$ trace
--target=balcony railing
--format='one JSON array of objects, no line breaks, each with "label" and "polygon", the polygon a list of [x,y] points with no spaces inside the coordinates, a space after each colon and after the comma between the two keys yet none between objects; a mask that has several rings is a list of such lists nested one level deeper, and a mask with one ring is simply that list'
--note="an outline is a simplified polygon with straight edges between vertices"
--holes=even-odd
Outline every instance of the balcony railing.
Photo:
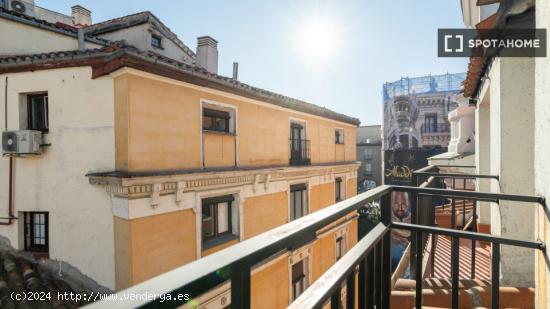
[{"label": "balcony railing", "polygon": [[449,133],[450,131],[450,124],[445,123],[441,123],[437,124],[433,123],[435,124],[423,124],[421,127],[421,132],[422,134],[427,133]]},{"label": "balcony railing", "polygon": [[[375,201],[379,202],[381,213],[381,222],[354,246],[296,299],[288,306],[295,309],[310,308],[323,308],[329,301],[332,308],[339,308],[341,284],[346,283],[346,308],[354,308],[357,295],[359,308],[391,308],[391,231],[395,229],[411,231],[411,238],[418,244],[423,243],[425,235],[444,235],[451,238],[451,298],[452,308],[459,308],[459,239],[492,243],[491,308],[499,308],[499,275],[500,249],[502,245],[545,250],[545,244],[539,241],[520,240],[467,231],[432,226],[433,212],[427,211],[433,208],[432,199],[436,197],[482,201],[510,201],[545,204],[545,200],[540,197],[433,188],[427,187],[435,178],[442,177],[495,178],[489,175],[436,174],[433,167],[417,171],[414,176],[416,183],[426,178],[419,187],[393,186],[381,186],[298,219],[203,258],[120,292],[110,300],[105,300],[91,304],[91,308],[173,307],[185,304],[188,300],[177,296],[185,292],[193,299],[226,281],[231,281],[231,308],[250,308],[251,268],[283,250],[298,247],[315,239],[317,230]],[[413,194],[412,223],[391,222],[391,192],[404,192]],[[423,245],[414,247],[416,273],[422,274]],[[416,276],[416,308],[422,308],[422,276]],[[129,295],[157,295],[152,299],[124,296]]]},{"label": "balcony railing", "polygon": [[302,139],[289,139],[290,149],[290,165],[311,165],[310,150],[310,141]]}]

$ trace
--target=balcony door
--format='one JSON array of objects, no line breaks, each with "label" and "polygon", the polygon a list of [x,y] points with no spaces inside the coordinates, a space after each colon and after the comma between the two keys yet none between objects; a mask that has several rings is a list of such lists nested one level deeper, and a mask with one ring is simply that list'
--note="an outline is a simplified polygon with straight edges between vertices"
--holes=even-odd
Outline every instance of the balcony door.
[{"label": "balcony door", "polygon": [[298,160],[304,159],[303,152],[304,154],[304,138],[305,134],[303,125],[296,123],[292,123],[291,126],[291,157]]}]

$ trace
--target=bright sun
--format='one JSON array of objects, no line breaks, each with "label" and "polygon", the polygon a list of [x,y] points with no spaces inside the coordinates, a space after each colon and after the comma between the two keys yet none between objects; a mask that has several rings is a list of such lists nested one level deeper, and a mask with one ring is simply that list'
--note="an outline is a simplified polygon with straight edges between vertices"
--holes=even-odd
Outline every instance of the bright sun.
[{"label": "bright sun", "polygon": [[316,66],[320,66],[332,61],[335,61],[336,55],[340,48],[341,42],[341,29],[336,21],[326,17],[322,17],[311,17],[296,25],[297,27],[294,38],[295,42],[295,46],[303,60]]}]

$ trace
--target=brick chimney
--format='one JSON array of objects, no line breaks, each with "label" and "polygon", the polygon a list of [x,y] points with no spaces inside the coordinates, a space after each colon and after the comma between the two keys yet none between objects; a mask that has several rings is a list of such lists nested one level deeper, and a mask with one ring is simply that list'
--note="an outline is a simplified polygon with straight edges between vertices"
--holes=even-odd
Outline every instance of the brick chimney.
[{"label": "brick chimney", "polygon": [[88,26],[92,24],[91,11],[79,5],[76,5],[71,7],[72,13],[73,25],[78,26]]},{"label": "brick chimney", "polygon": [[209,36],[203,36],[197,38],[197,43],[196,64],[201,67],[212,73],[217,74],[218,72],[218,56],[217,41]]}]

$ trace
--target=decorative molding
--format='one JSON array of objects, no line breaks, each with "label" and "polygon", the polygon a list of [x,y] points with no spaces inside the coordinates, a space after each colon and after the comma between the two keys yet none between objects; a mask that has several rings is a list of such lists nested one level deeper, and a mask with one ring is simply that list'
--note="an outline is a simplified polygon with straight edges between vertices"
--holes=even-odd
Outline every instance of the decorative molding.
[{"label": "decorative molding", "polygon": [[182,201],[183,197],[184,190],[186,187],[186,182],[184,181],[180,181],[178,182],[177,183],[176,199],[176,203],[178,204]]},{"label": "decorative molding", "polygon": [[151,207],[155,208],[160,202],[160,193],[162,186],[162,184],[154,184],[151,196]]},{"label": "decorative molding", "polygon": [[290,181],[319,176],[326,182],[331,181],[334,174],[343,174],[348,173],[356,177],[359,161],[347,164],[339,165],[296,167],[269,168],[257,170],[227,171],[200,173],[195,173],[166,176],[167,175],[142,177],[122,178],[94,176],[89,177],[90,184],[104,186],[106,191],[114,196],[130,198],[136,198],[151,197],[151,206],[157,205],[161,195],[170,194],[175,194],[176,202],[180,202],[184,193],[247,185],[253,185],[254,192],[260,189],[261,183],[267,191],[270,182],[281,181]]}]

